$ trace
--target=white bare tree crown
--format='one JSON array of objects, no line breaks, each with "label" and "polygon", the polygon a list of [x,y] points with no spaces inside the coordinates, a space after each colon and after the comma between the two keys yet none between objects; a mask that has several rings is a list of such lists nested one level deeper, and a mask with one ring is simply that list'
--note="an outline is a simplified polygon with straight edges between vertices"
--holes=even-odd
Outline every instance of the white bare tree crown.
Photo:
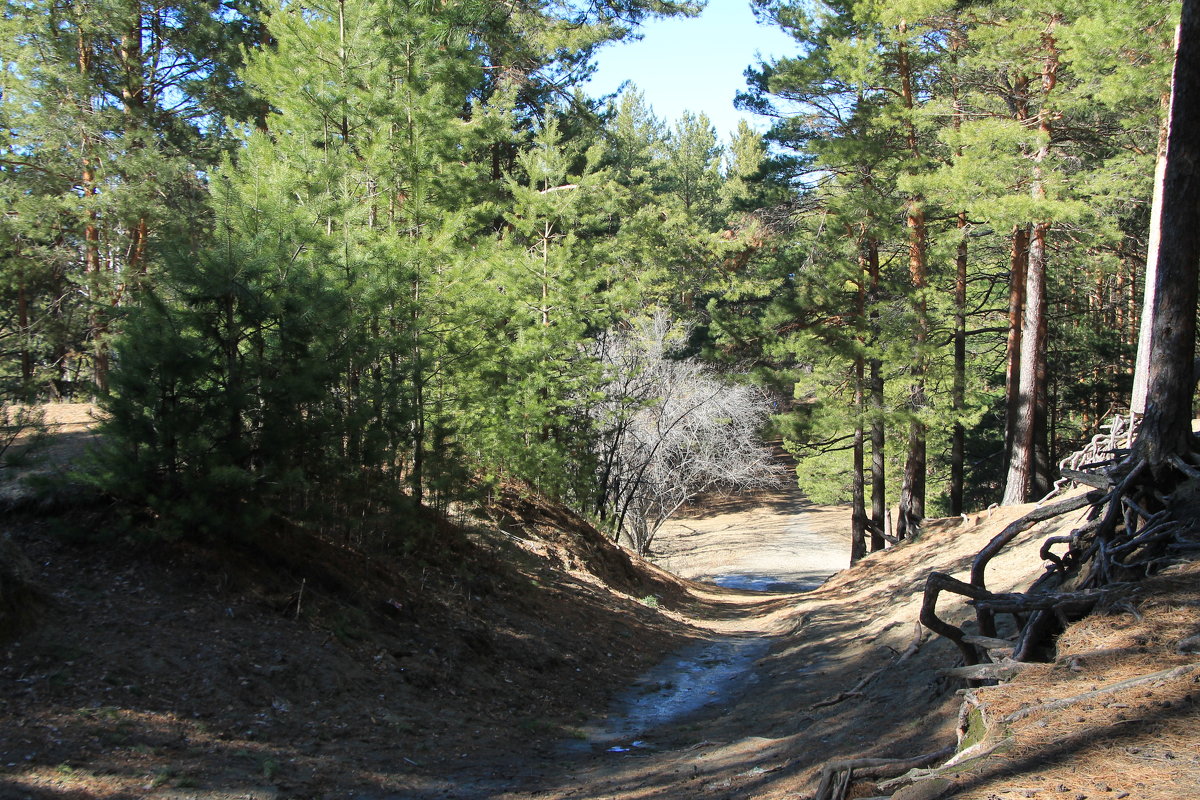
[{"label": "white bare tree crown", "polygon": [[616,526],[639,552],[646,553],[659,527],[687,501],[707,491],[756,489],[777,485],[784,471],[774,460],[770,448],[761,441],[761,432],[771,412],[770,398],[759,388],[725,381],[694,358],[672,358],[688,340],[690,329],[671,320],[663,311],[635,321],[628,329],[611,332],[599,341],[597,356],[606,373],[600,399],[588,410],[601,433],[598,442],[603,501]]}]

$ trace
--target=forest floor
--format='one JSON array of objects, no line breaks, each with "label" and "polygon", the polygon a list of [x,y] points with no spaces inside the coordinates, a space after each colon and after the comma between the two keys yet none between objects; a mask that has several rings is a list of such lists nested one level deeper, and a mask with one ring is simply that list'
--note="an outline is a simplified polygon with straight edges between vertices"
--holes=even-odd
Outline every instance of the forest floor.
[{"label": "forest floor", "polygon": [[[962,575],[977,550],[1028,507],[931,522],[918,540],[875,555],[803,593],[846,561],[846,511],[811,506],[790,489],[749,496],[705,499],[659,533],[652,565],[630,557],[572,515],[515,492],[501,492],[464,534],[445,526],[407,549],[280,533],[260,535],[253,544],[200,547],[105,535],[110,516],[93,508],[10,513],[3,530],[29,560],[24,569],[39,591],[35,622],[0,644],[0,798],[226,800],[238,798],[477,799],[801,798],[811,796],[820,767],[832,759],[866,756],[910,757],[954,745],[964,682],[940,672],[956,664],[954,648],[915,625],[925,577],[932,569]],[[900,789],[859,781],[847,797],[1078,800],[1200,798],[1199,654],[1200,568],[1187,564],[1115,597],[1106,610],[1068,628],[1053,662],[1031,666],[1002,686],[974,690],[973,736],[986,752],[935,780]],[[1031,528],[991,563],[987,583],[994,592],[1022,588],[1042,570],[1037,551],[1044,538],[1078,523],[1077,515]],[[1084,698],[1055,711],[1038,705],[1162,671],[1156,679]],[[957,598],[946,598],[938,610],[952,621],[974,616]],[[88,424],[60,432],[85,440]]]}]

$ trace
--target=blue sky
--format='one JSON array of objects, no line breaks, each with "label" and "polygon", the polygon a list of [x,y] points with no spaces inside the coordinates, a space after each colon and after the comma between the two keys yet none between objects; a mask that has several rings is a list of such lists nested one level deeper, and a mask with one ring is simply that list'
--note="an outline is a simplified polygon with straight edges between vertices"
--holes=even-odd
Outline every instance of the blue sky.
[{"label": "blue sky", "polygon": [[631,80],[641,89],[659,117],[671,123],[685,110],[708,114],[721,138],[727,140],[741,118],[745,118],[760,130],[765,129],[765,120],[734,110],[733,101],[736,92],[745,87],[744,69],[757,62],[759,53],[766,58],[795,53],[795,43],[778,28],[756,23],[747,0],[710,0],[705,10],[698,18],[659,20],[642,27],[643,38],[636,42],[611,45],[600,51],[597,59],[598,71],[584,89],[594,96],[612,93],[625,80]]}]

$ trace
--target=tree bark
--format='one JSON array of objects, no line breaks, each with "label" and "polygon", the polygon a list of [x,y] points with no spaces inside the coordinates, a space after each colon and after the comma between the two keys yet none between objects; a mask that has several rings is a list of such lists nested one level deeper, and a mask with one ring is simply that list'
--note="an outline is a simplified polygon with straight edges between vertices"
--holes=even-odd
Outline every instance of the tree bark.
[{"label": "tree bark", "polygon": [[[1022,319],[1022,338],[1012,448],[1002,505],[1012,505],[1027,502],[1033,492],[1040,488],[1037,462],[1040,455],[1048,459],[1048,454],[1044,449],[1045,418],[1046,268],[1047,263],[1046,242],[1051,223],[1043,220],[1033,224],[1029,243],[1026,282],[1025,310]],[[1034,176],[1030,194],[1035,202],[1045,200],[1047,196],[1043,174],[1050,151],[1052,111],[1048,101],[1057,84],[1059,63],[1055,32],[1059,17],[1056,13],[1051,18],[1043,38],[1045,52],[1041,80],[1041,105],[1037,116],[1042,142],[1034,157]],[[1048,462],[1042,472],[1049,472]]]},{"label": "tree bark", "polygon": [[1200,143],[1195,132],[1200,129],[1200,0],[1184,0],[1177,40],[1158,235],[1157,266],[1152,313],[1146,409],[1135,450],[1157,470],[1170,458],[1191,451],[1194,441],[1191,430],[1196,324],[1197,285],[1200,257]]},{"label": "tree bark", "polygon": [[[1167,151],[1171,110],[1171,96],[1168,92],[1162,99],[1163,121],[1160,127],[1145,267],[1142,312],[1139,329],[1133,387],[1129,410],[1138,415],[1145,413],[1149,376],[1149,363],[1158,258],[1160,246],[1161,216],[1167,160]],[[1180,45],[1176,40],[1176,49]]]},{"label": "tree bark", "polygon": [[[92,310],[89,315],[89,325],[93,351],[93,377],[97,391],[102,394],[107,392],[109,364],[107,345],[107,324],[98,299],[104,284],[100,256],[99,214],[93,204],[97,193],[92,137],[87,127],[94,113],[91,98],[82,98],[80,102],[81,122],[81,188],[86,207],[84,227],[84,267],[92,303]],[[91,70],[92,60],[91,44],[85,36],[81,24],[77,42],[78,69],[81,75],[88,77]]]},{"label": "tree bark", "polygon": [[14,259],[18,266],[17,282],[18,286],[18,323],[20,339],[20,352],[22,384],[21,389],[22,395],[31,395],[33,380],[33,356],[30,346],[32,338],[30,329],[29,308],[25,271],[18,242],[15,246],[14,253]]},{"label": "tree bark", "polygon": [[[927,306],[925,295],[927,267],[926,261],[927,245],[926,219],[921,195],[913,195],[909,200],[906,212],[906,223],[909,235],[909,267],[915,317],[912,377],[910,396],[912,416],[909,427],[908,448],[901,490],[897,538],[914,536],[925,516],[926,482],[926,429],[920,415],[926,404],[925,389],[926,356],[925,352],[929,329]],[[898,67],[903,105],[911,113],[915,107],[912,70],[906,44],[902,41],[898,47]],[[905,124],[907,143],[915,168],[920,152],[915,124],[910,117]],[[898,29],[902,37],[908,30],[902,20]]]},{"label": "tree bark", "polygon": [[[865,506],[864,445],[865,395],[864,389],[865,363],[860,339],[860,348],[854,359],[853,375],[854,385],[854,416],[852,480],[852,529],[850,563],[854,563],[866,554],[866,538],[867,522]],[[861,338],[866,328],[865,312],[867,279],[869,275],[868,256],[864,252],[861,257],[856,300],[856,314]]]},{"label": "tree bark", "polygon": [[[870,437],[872,450],[871,471],[872,497],[870,548],[872,553],[885,549],[886,502],[885,429],[883,416],[884,400],[884,384],[881,359],[873,357],[869,360],[870,402],[872,416]],[[878,241],[871,237],[868,241],[868,266],[872,299],[877,298],[880,282],[880,271]],[[878,312],[873,310],[870,314],[873,341],[877,341],[879,335]]]},{"label": "tree bark", "polygon": [[951,447],[950,513],[955,516],[963,514],[965,448],[965,428],[960,421],[965,408],[966,366],[966,294],[968,253],[965,232],[967,225],[966,212],[958,214],[958,228],[963,237],[959,242],[956,255],[954,354],[954,367],[952,391],[952,407],[955,415]]},{"label": "tree bark", "polygon": [[1028,262],[1029,231],[1027,226],[1019,225],[1013,228],[1010,258],[1010,287],[1008,324],[1009,328],[1006,349],[1006,413],[1004,455],[1004,465],[1011,463],[1016,432],[1020,376],[1020,358],[1022,339],[1022,321],[1025,307],[1026,275]]},{"label": "tree bark", "polygon": [[864,556],[867,552],[866,539],[867,522],[865,506],[864,445],[864,360],[860,354],[855,361],[854,370],[855,392],[854,399],[856,419],[853,440],[852,497],[852,539],[850,560],[852,564]]},{"label": "tree bark", "polygon": [[[146,104],[146,84],[143,74],[145,66],[143,48],[144,29],[140,2],[135,2],[132,9],[133,17],[128,30],[121,39],[120,50],[120,59],[124,73],[124,84],[122,88],[122,102],[127,134],[134,131],[143,124]],[[127,274],[130,281],[139,282],[146,274],[145,252],[149,234],[146,210],[142,209],[130,225],[127,259]],[[132,149],[142,150],[145,144],[134,135]]]},{"label": "tree bark", "polygon": [[1026,288],[1026,299],[1022,325],[1022,341],[1019,364],[1020,376],[1018,386],[1012,448],[1002,505],[1024,504],[1028,498],[1035,469],[1035,463],[1039,384],[1039,360],[1044,357],[1044,341],[1039,334],[1045,314],[1045,272],[1046,262],[1044,254],[1046,222],[1035,225],[1030,241]]},{"label": "tree bark", "polygon": [[[1049,381],[1047,345],[1048,341],[1048,305],[1045,293],[1045,270],[1043,270],[1043,286],[1042,311],[1037,334],[1040,351],[1036,361],[1037,367],[1036,384],[1037,392],[1034,410],[1033,464],[1028,495],[1028,500],[1037,500],[1046,495],[1052,487],[1055,476],[1050,440],[1054,432]],[[1043,248],[1043,260],[1046,255]]]},{"label": "tree bark", "polygon": [[[966,301],[968,250],[966,234],[968,225],[967,213],[961,210],[957,217],[959,240],[956,250],[954,308],[954,358],[952,386],[952,406],[954,417],[951,446],[951,474],[949,491],[950,513],[955,516],[963,514],[963,503],[965,472],[965,446],[966,430],[961,420],[965,409],[966,375]],[[953,126],[956,131],[961,130],[964,114],[961,101],[959,81],[955,80],[952,84],[954,110],[953,117]],[[957,74],[958,53],[965,43],[965,31],[957,28],[951,35],[951,50]],[[962,149],[957,149],[955,155],[962,157]]]}]

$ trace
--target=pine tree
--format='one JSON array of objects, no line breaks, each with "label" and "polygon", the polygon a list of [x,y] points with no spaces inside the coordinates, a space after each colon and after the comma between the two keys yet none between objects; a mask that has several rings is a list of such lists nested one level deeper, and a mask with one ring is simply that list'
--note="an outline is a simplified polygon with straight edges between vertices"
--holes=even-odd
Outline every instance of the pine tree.
[{"label": "pine tree", "polygon": [[720,179],[719,170],[723,153],[714,128],[707,116],[702,113],[698,115],[685,111],[676,122],[667,142],[667,190],[672,193],[681,205],[686,216],[709,222],[717,210]]},{"label": "pine tree", "polygon": [[202,188],[197,174],[219,160],[226,118],[244,118],[251,108],[232,73],[239,61],[239,47],[257,36],[255,10],[238,2],[203,4],[183,2],[151,5],[100,0],[64,5],[40,2],[7,4],[0,22],[0,63],[4,63],[0,101],[8,134],[0,152],[0,187],[16,216],[9,220],[8,265],[25,314],[21,379],[27,386],[50,387],[50,394],[87,393],[89,377],[101,392],[107,382],[110,324],[154,269],[157,243],[203,236]]}]

